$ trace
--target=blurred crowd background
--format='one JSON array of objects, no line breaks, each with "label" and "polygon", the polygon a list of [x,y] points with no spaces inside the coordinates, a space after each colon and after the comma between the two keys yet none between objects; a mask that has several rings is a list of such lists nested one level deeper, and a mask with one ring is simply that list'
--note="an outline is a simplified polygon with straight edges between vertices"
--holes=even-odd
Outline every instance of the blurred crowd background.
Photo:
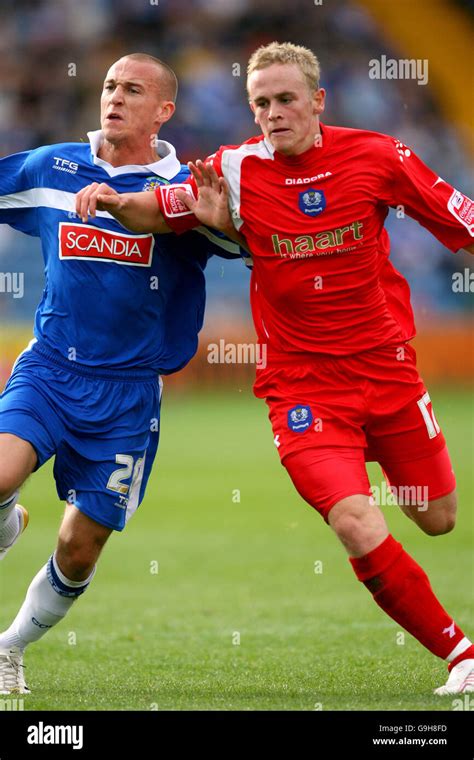
[{"label": "blurred crowd background", "polygon": [[[438,109],[436,92],[411,80],[371,80],[368,76],[369,59],[381,57],[407,58],[403,50],[391,47],[382,24],[376,22],[362,0],[291,0],[70,0],[1,0],[0,51],[0,156],[54,142],[85,140],[87,131],[99,128],[99,98],[104,74],[113,61],[128,52],[144,51],[162,58],[176,70],[180,84],[176,114],[159,135],[174,144],[182,161],[203,157],[222,143],[240,142],[256,132],[245,97],[245,68],[250,53],[258,46],[276,39],[304,44],[315,51],[322,65],[322,84],[327,90],[327,109],[323,121],[329,124],[365,128],[395,135],[414,149],[427,164],[460,190],[472,194],[472,172],[465,138]],[[392,240],[393,262],[409,280],[418,321],[467,313],[470,295],[452,292],[451,274],[471,265],[467,254],[452,255],[418,224],[407,218],[400,221],[392,211],[387,224]],[[0,270],[25,272],[25,297],[19,300],[0,293],[0,320],[5,324],[31,323],[42,289],[42,261],[38,241],[0,226]],[[208,268],[208,319],[228,318],[231,313],[249,321],[248,272],[240,264],[213,259]],[[472,12],[472,0],[446,0],[463,9],[467,20]],[[453,67],[453,77],[470,76]],[[75,64],[75,76],[71,76],[71,63]]]}]

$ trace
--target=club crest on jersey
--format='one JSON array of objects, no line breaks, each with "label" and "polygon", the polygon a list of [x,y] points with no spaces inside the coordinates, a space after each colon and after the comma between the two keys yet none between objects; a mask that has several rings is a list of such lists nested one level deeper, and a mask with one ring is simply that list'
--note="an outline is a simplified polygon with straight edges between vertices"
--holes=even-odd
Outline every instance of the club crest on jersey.
[{"label": "club crest on jersey", "polygon": [[293,432],[302,433],[308,429],[313,420],[313,416],[310,407],[305,405],[298,405],[288,411],[288,426]]},{"label": "club crest on jersey", "polygon": [[142,191],[153,191],[159,187],[163,184],[169,184],[168,180],[161,179],[155,176],[147,177],[143,186]]},{"label": "club crest on jersey", "polygon": [[299,197],[299,202],[298,202],[300,210],[306,215],[313,217],[322,213],[326,207],[326,198],[323,190],[308,188],[307,190],[300,192]]}]

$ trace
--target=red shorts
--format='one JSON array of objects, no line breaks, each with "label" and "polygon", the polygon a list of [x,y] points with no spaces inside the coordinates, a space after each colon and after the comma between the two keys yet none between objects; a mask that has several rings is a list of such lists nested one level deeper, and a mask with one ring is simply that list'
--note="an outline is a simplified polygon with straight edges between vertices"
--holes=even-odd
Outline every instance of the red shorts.
[{"label": "red shorts", "polygon": [[298,491],[326,520],[331,507],[341,499],[354,494],[371,494],[364,461],[378,461],[393,487],[419,486],[428,489],[429,501],[454,491],[455,482],[444,438],[433,411],[428,393],[417,371],[415,350],[408,343],[401,346],[386,346],[348,357],[330,357],[300,356],[290,365],[286,357],[280,361],[271,358],[267,367],[259,370],[254,387],[255,396],[266,398],[276,446],[283,464],[287,469]]}]

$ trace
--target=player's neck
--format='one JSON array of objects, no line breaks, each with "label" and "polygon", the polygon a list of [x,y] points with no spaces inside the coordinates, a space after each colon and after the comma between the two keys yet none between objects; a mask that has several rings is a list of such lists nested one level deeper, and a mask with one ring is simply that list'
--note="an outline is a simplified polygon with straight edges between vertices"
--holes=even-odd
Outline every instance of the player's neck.
[{"label": "player's neck", "polygon": [[98,151],[98,157],[107,162],[114,167],[133,165],[146,165],[155,163],[161,159],[155,149],[148,145],[142,147],[132,146],[126,143],[113,144],[104,139]]},{"label": "player's neck", "polygon": [[320,154],[321,149],[323,146],[323,136],[321,126],[323,126],[319,123],[316,131],[313,133],[293,151],[289,152],[275,151],[275,158],[284,162],[295,164],[304,163],[314,155],[316,156]]}]

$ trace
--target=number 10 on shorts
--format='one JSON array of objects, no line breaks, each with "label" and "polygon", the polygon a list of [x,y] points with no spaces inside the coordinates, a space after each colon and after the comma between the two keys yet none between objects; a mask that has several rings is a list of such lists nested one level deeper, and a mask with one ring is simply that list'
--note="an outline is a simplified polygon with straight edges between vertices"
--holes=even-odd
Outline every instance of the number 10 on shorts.
[{"label": "number 10 on shorts", "polygon": [[[425,422],[430,440],[440,433],[440,427],[437,421],[432,407],[432,403],[428,391],[417,402],[419,408]],[[427,408],[429,404],[431,408]]]}]

